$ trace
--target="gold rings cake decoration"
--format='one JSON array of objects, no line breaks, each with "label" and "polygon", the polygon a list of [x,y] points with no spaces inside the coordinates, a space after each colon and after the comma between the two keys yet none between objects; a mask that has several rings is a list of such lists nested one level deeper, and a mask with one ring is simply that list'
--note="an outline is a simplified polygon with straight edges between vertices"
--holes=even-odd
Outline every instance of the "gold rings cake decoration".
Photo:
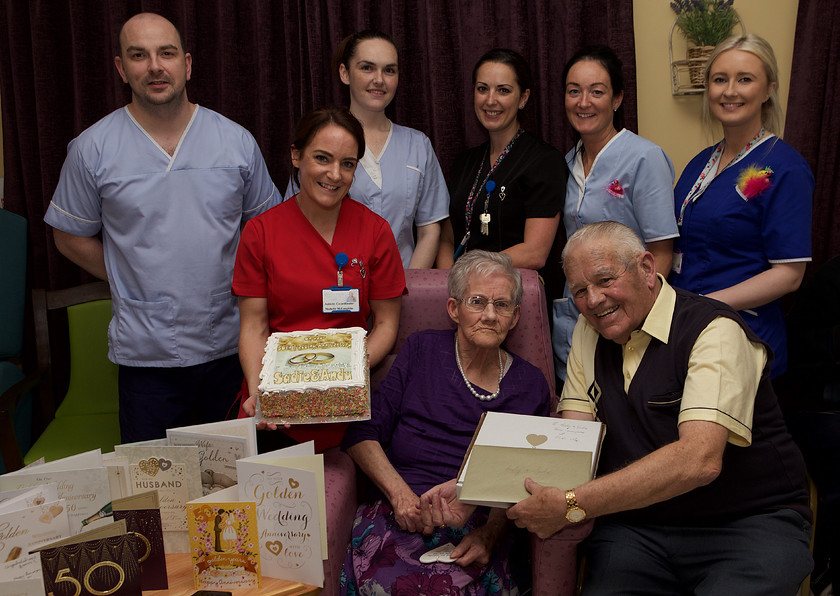
[{"label": "gold rings cake decoration", "polygon": [[334,354],[322,352],[320,353],[308,352],[295,355],[288,360],[289,365],[323,364],[330,362],[334,360],[335,356]]}]

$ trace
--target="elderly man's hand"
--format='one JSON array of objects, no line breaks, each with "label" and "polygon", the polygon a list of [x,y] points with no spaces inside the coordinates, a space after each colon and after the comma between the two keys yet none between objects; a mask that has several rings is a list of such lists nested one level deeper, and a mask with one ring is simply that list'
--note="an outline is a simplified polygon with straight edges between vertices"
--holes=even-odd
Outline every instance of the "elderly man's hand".
[{"label": "elderly man's hand", "polygon": [[554,487],[544,487],[528,478],[525,479],[525,487],[532,496],[507,509],[507,517],[515,522],[518,527],[525,528],[544,540],[568,525],[565,515],[567,506],[564,491]]},{"label": "elderly man's hand", "polygon": [[453,479],[432,488],[420,497],[419,510],[422,521],[424,534],[431,534],[435,527],[446,526],[463,527],[469,518],[475,510],[475,506],[462,503],[457,500],[456,491],[456,480]]},{"label": "elderly man's hand", "polygon": [[485,566],[489,561],[492,551],[501,536],[511,523],[506,519],[503,509],[492,509],[485,524],[469,532],[456,547],[452,552],[450,556],[455,559],[455,563],[463,567],[471,565]]}]

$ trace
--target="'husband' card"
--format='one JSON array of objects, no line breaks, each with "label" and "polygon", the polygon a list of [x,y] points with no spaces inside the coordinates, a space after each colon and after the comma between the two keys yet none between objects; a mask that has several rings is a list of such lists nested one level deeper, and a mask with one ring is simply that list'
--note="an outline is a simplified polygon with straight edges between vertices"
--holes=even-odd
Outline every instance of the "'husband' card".
[{"label": "'husband' card", "polygon": [[188,527],[185,513],[187,501],[200,497],[202,493],[200,475],[198,448],[194,446],[184,446],[178,447],[154,445],[130,444],[116,446],[115,451],[118,455],[127,456],[129,463],[130,487],[133,494],[144,492],[154,489],[158,492],[166,553],[178,553],[189,552]]}]

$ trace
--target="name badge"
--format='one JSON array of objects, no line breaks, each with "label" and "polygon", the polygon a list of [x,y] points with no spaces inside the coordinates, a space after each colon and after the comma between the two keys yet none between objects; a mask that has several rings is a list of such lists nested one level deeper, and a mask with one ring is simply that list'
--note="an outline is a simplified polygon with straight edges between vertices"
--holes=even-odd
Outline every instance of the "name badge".
[{"label": "name badge", "polygon": [[324,313],[360,312],[360,306],[359,289],[346,287],[343,288],[334,287],[322,290],[322,307]]},{"label": "name badge", "polygon": [[673,252],[672,265],[672,271],[678,274],[681,274],[683,254],[678,251]]}]

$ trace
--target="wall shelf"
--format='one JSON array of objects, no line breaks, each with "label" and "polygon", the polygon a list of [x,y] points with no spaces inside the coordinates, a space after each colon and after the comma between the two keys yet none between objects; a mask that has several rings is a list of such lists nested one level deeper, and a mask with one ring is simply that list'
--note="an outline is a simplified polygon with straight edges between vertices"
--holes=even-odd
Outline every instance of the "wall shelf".
[{"label": "wall shelf", "polygon": [[[683,60],[674,60],[673,43],[674,32],[677,27],[677,19],[675,19],[669,34],[669,60],[671,72],[671,87],[673,96],[703,94],[705,87],[702,74],[708,60],[708,56],[690,57]],[[736,14],[742,35],[746,35],[746,30],[744,24],[739,15]]]}]

